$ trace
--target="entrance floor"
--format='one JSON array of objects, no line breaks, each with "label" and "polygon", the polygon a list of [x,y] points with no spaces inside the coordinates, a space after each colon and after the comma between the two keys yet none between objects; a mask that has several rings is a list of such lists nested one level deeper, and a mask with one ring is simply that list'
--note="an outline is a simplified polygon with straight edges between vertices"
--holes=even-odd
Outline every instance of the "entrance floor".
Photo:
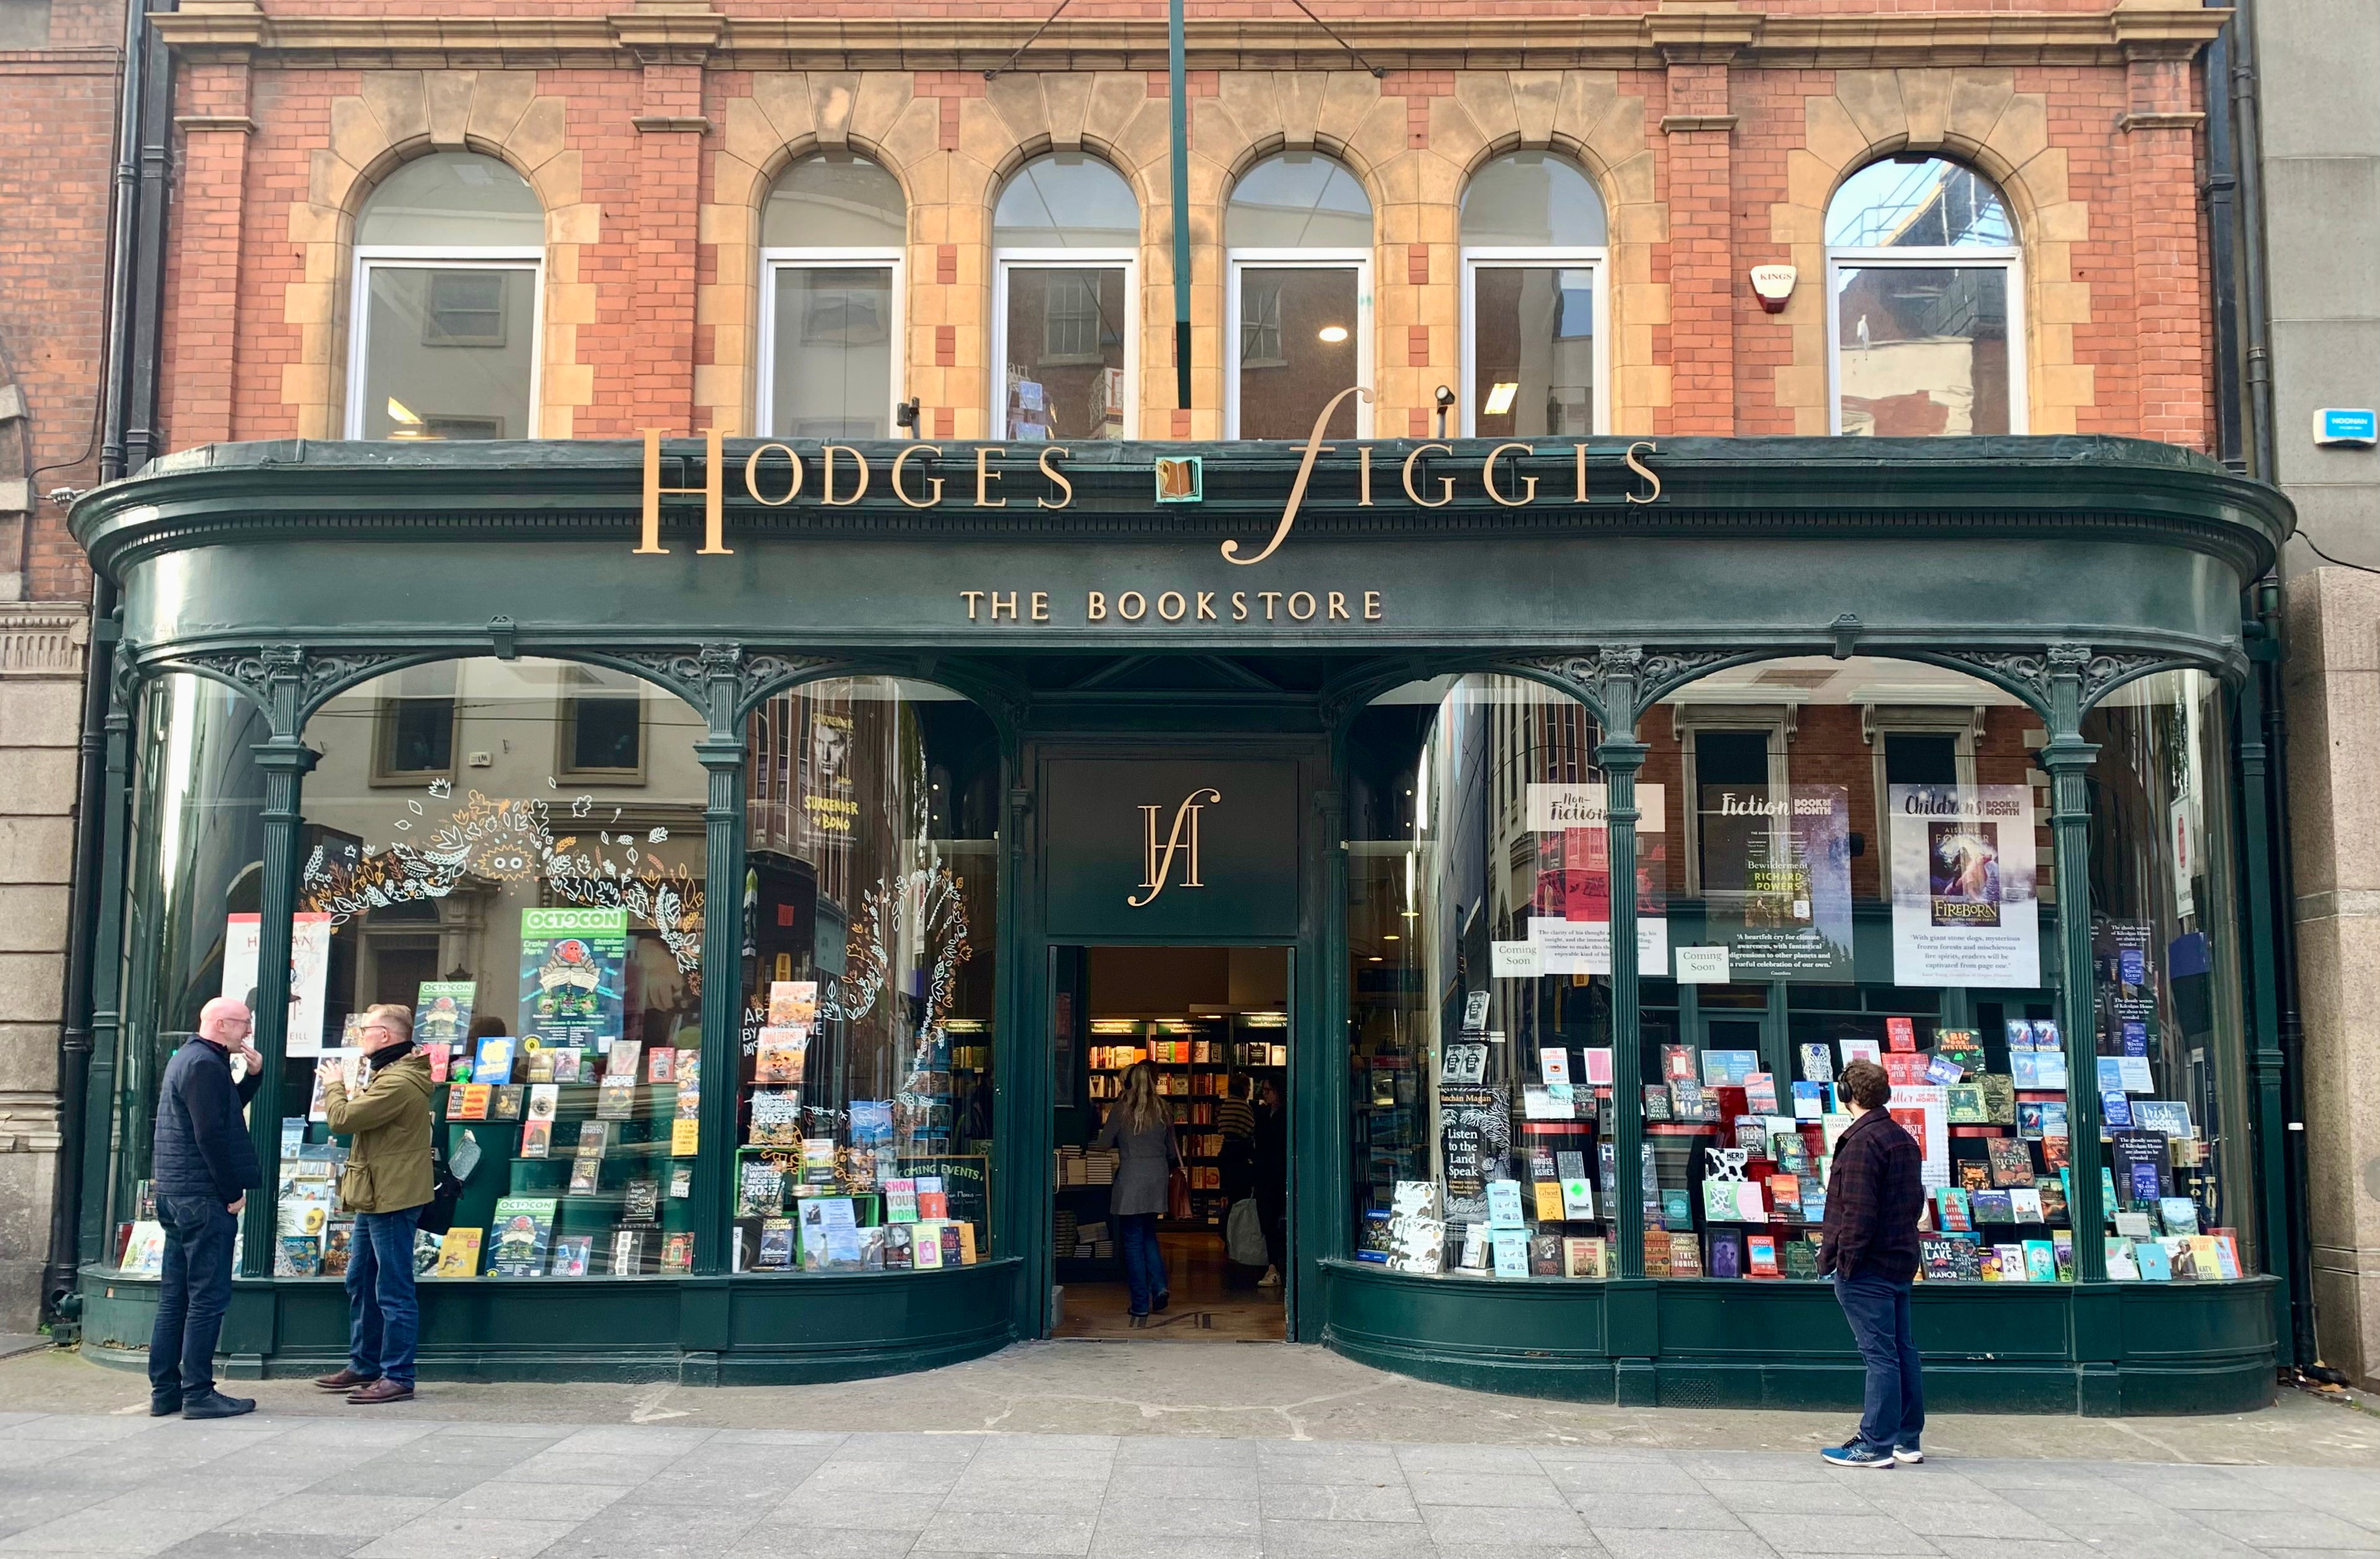
[{"label": "entrance floor", "polygon": [[1122,1339],[1178,1342],[1281,1342],[1285,1331],[1281,1287],[1233,1286],[1220,1236],[1194,1233],[1160,1233],[1160,1239],[1167,1269],[1172,1300],[1166,1311],[1150,1316],[1145,1328],[1130,1325],[1126,1285],[1121,1281],[1076,1281],[1063,1285],[1062,1321],[1054,1335],[1070,1339]]}]

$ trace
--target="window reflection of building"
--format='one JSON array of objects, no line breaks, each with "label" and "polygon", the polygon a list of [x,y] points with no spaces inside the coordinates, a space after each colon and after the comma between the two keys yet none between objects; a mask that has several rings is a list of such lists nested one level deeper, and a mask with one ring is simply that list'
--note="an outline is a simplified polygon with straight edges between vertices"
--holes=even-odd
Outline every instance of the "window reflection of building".
[{"label": "window reflection of building", "polygon": [[768,281],[761,322],[760,421],[772,436],[827,440],[888,437],[899,384],[900,285],[907,234],[905,197],[891,173],[865,154],[839,150],[812,153],[791,164],[771,188],[761,210],[760,253]]},{"label": "window reflection of building", "polygon": [[[1238,327],[1228,333],[1226,432],[1234,438],[1304,439],[1331,398],[1364,381],[1370,347],[1369,270],[1374,233],[1370,197],[1350,171],[1325,154],[1281,152],[1257,164],[1235,182],[1223,217],[1231,310]],[[1353,436],[1368,426],[1368,413],[1351,396],[1326,431],[1333,436]]]},{"label": "window reflection of building", "polygon": [[1847,179],[1828,208],[1829,302],[1835,320],[1835,414],[1840,432],[1883,436],[1939,436],[2021,432],[2022,398],[2013,280],[2019,259],[2016,235],[1999,193],[1975,171],[1937,158],[1914,156],[1870,164]]},{"label": "window reflection of building", "polygon": [[1001,370],[993,384],[998,436],[1025,441],[1100,439],[1127,437],[1135,418],[1139,211],[1130,188],[1111,165],[1085,153],[1047,154],[1026,163],[1003,185],[993,212],[995,356]]},{"label": "window reflection of building", "polygon": [[1597,290],[1609,233],[1600,192],[1576,165],[1550,152],[1516,152],[1493,159],[1475,175],[1463,191],[1460,218],[1466,315],[1463,341],[1465,364],[1464,430],[1476,436],[1584,435],[1596,431],[1601,352],[1597,338]]}]

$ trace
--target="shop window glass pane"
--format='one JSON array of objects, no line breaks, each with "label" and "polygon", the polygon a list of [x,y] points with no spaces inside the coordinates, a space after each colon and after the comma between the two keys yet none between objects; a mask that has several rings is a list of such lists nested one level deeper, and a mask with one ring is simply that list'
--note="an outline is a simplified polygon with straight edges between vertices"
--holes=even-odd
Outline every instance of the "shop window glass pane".
[{"label": "shop window glass pane", "polygon": [[737,1090],[729,1261],[734,1270],[796,1273],[965,1265],[991,1255],[992,1032],[1000,756],[995,729],[974,703],[937,688],[886,677],[818,681],[771,698],[749,717],[744,1040],[740,1068],[722,1082]]},{"label": "shop window glass pane", "polygon": [[1102,250],[1136,250],[1140,241],[1138,207],[1129,186],[1112,165],[1083,153],[1054,153],[1026,164],[1003,188],[993,215],[993,242],[996,249],[1067,248]]},{"label": "shop window glass pane", "polygon": [[1597,248],[1608,242],[1604,205],[1594,185],[1573,163],[1547,152],[1519,152],[1494,158],[1475,174],[1463,191],[1459,226],[1464,247]]},{"label": "shop window glass pane", "polygon": [[2038,716],[2010,695],[1960,674],[1879,658],[1767,661],[1717,673],[1676,692],[1643,722],[1645,785],[1690,787],[1701,886],[1691,884],[1663,835],[1680,822],[1639,825],[1668,889],[1664,949],[1725,950],[1727,981],[1678,985],[1678,1012],[1646,1015],[1639,1034],[1646,1131],[1658,1170],[1659,1230],[1711,1276],[1812,1276],[1833,1141],[1849,1121],[1831,1088],[1851,1060],[1876,1059],[1893,1078],[1892,1113],[1926,1149],[1925,1280],[2067,1281],[2073,1273],[2068,1044],[2059,1018],[2058,881],[2043,777],[2031,765],[2043,738]]},{"label": "shop window glass pane", "polygon": [[1013,266],[1006,269],[1006,437],[1022,441],[1122,438],[1125,398],[1124,335],[1128,301],[1124,268],[1048,268]]},{"label": "shop window glass pane", "polygon": [[[1239,436],[1253,439],[1304,439],[1311,433],[1315,420],[1331,398],[1357,382],[1359,314],[1358,273],[1354,268],[1245,268],[1240,271],[1242,354],[1238,371]],[[1354,438],[1356,427],[1354,399],[1351,396],[1333,416],[1328,436]]]},{"label": "shop window glass pane", "polygon": [[1481,437],[1585,436],[1592,432],[1595,358],[1593,271],[1583,267],[1481,265],[1472,271],[1474,382],[1472,391],[1476,431]]},{"label": "shop window glass pane", "polygon": [[2253,1175],[2246,1110],[2246,1058],[2240,976],[2240,906],[2227,736],[2229,719],[2220,684],[2200,672],[2168,672],[2118,688],[2085,718],[2082,736],[2101,749],[2091,770],[2093,959],[2097,1077],[2077,1083],[2123,1096],[2122,1119],[2108,1122],[2117,1211],[2111,1234],[2111,1276],[2217,1280],[2253,1271]]},{"label": "shop window glass pane", "polygon": [[[1601,732],[1584,705],[1539,685],[1491,675],[1411,685],[1382,697],[1359,717],[1351,735],[1350,1037],[1354,1090],[1352,1231],[1357,1257],[1406,1272],[1510,1277],[1609,1276],[1615,1165],[1610,1162],[1609,883],[1602,776],[1593,759]],[[1662,795],[1639,787],[1639,804],[1658,815]]]},{"label": "shop window glass pane", "polygon": [[1996,187],[1975,171],[1939,158],[1916,157],[1872,163],[1848,178],[1828,203],[1827,243],[1835,248],[1938,247],[2011,248],[2018,240],[2004,202]]},{"label": "shop window glass pane", "polygon": [[1985,435],[2010,432],[2008,269],[2004,266],[1921,267],[1837,264],[1834,275],[1839,320],[1838,381],[1844,434],[1887,436]]},{"label": "shop window glass pane", "polygon": [[776,437],[829,440],[888,437],[895,371],[893,269],[889,266],[780,265],[773,269],[775,343],[772,354],[771,434]]},{"label": "shop window glass pane", "polygon": [[[706,724],[671,694],[617,674],[549,660],[478,658],[382,676],[335,697],[310,719],[305,738],[320,758],[304,788],[298,947],[321,953],[293,1015],[284,1079],[285,1200],[330,1190],[345,1149],[309,1105],[320,1056],[352,1057],[348,1026],[374,1004],[406,1006],[440,1085],[432,1099],[448,1160],[476,1156],[440,1270],[449,1277],[677,1274],[693,1265],[692,1176],[699,1142],[701,963],[707,777],[694,752]],[[449,688],[457,775],[399,788],[373,781],[372,723],[381,706],[432,673]],[[285,1275],[336,1275],[346,1249],[345,1223],[332,1202],[321,1250],[284,1254]],[[573,759],[632,760],[589,765],[612,772],[575,779]],[[438,1241],[427,1236],[419,1260],[438,1261]]]},{"label": "shop window glass pane", "polygon": [[258,707],[217,682],[176,673],[146,683],[135,715],[124,932],[122,1023],[107,1211],[108,1244],[100,1263],[154,1273],[164,1248],[150,1181],[158,1081],[172,1054],[195,1034],[200,1012],[208,1000],[225,993],[249,999],[256,984],[255,952],[261,884],[263,778],[253,751],[270,734]]},{"label": "shop window glass pane", "polygon": [[832,151],[805,157],[792,164],[772,187],[761,213],[761,246],[765,249],[807,248],[897,248],[906,243],[905,201],[897,180],[887,170],[863,154]]},{"label": "shop window glass pane", "polygon": [[531,267],[492,268],[370,263],[366,286],[360,437],[415,441],[527,437],[530,427],[536,274]]},{"label": "shop window glass pane", "polygon": [[520,175],[501,160],[477,153],[442,152],[411,160],[388,176],[371,192],[357,223],[357,245],[453,248],[540,248],[545,240],[543,211],[535,193]]},{"label": "shop window glass pane", "polygon": [[1348,169],[1331,158],[1312,152],[1284,152],[1264,160],[1235,184],[1225,214],[1225,244],[1234,249],[1370,249],[1373,238],[1373,210],[1361,184]]}]

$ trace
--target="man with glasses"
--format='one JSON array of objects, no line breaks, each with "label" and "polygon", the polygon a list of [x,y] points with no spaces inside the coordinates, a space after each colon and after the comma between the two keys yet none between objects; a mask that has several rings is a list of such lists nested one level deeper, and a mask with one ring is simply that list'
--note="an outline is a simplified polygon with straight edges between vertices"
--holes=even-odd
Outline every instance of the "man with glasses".
[{"label": "man with glasses", "polygon": [[[172,1056],[161,1079],[153,1138],[152,1172],[158,1215],[165,1235],[159,1298],[149,1358],[152,1415],[217,1419],[252,1411],[255,1400],[227,1396],[215,1389],[212,1360],[232,1289],[234,1241],[247,1191],[262,1184],[262,1174],[243,1112],[261,1082],[262,1057],[248,1043],[253,1017],[237,998],[218,997],[204,1004],[195,1035]],[[229,1064],[237,1054],[245,1072],[236,1082]]]},{"label": "man with glasses", "polygon": [[315,1382],[322,1389],[343,1392],[351,1404],[376,1405],[412,1398],[419,1318],[413,1254],[420,1212],[434,1196],[431,1101],[432,1087],[429,1059],[412,1043],[412,1012],[403,1005],[376,1005],[368,1009],[358,1037],[371,1070],[367,1085],[352,1089],[337,1059],[325,1059],[319,1066],[330,1130],[352,1139],[340,1183],[342,1202],[358,1214],[346,1281],[352,1319],[349,1365]]}]

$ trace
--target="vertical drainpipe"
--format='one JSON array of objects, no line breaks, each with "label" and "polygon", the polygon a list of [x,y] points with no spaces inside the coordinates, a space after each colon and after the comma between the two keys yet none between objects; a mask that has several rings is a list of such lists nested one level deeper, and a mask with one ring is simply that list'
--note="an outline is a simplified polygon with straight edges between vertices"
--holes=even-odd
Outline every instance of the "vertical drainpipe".
[{"label": "vertical drainpipe", "polygon": [[1177,409],[1187,410],[1191,408],[1191,263],[1187,162],[1186,52],[1183,0],[1169,0],[1170,147],[1176,397]]}]

